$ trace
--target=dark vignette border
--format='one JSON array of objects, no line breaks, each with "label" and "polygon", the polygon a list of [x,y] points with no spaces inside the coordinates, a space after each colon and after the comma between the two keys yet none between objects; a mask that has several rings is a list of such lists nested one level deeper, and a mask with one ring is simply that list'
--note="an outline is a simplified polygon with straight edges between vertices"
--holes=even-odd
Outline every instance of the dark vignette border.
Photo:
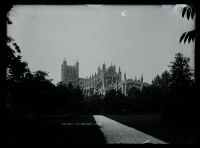
[{"label": "dark vignette border", "polygon": [[[0,53],[1,57],[0,66],[0,75],[1,95],[0,99],[1,109],[3,109],[4,110],[0,113],[5,113],[5,98],[4,100],[5,93],[4,93],[6,88],[4,84],[5,84],[6,69],[5,65],[6,53],[5,49],[6,44],[7,28],[7,15],[8,13],[14,5],[41,5],[39,4],[46,5],[70,5],[91,4],[98,4],[119,5],[150,5],[171,4],[183,4],[183,3],[192,5],[195,7],[196,13],[196,19],[195,26],[197,33],[195,41],[195,54],[194,52],[195,60],[195,86],[196,84],[195,90],[196,88],[195,94],[192,94],[191,97],[195,97],[196,99],[195,107],[196,111],[196,116],[198,116],[198,100],[199,96],[198,91],[200,85],[199,74],[200,68],[198,64],[199,63],[200,55],[200,51],[199,47],[200,42],[199,31],[199,17],[200,11],[199,6],[200,8],[198,0],[131,0],[79,0],[28,0],[30,1],[24,0],[9,0],[6,2],[1,4],[0,7],[0,26],[1,24],[0,33],[0,49],[1,47]],[[5,126],[7,125],[3,124],[2,128],[7,127]],[[196,127],[198,127],[197,124],[199,123],[195,123]],[[5,117],[5,114],[1,115]],[[197,131],[196,134],[197,136]]]}]

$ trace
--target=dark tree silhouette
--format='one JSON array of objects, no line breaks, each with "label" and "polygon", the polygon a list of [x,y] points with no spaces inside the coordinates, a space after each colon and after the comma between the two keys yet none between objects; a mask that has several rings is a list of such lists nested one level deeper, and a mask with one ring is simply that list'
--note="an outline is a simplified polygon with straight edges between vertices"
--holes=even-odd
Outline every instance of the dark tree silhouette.
[{"label": "dark tree silhouette", "polygon": [[140,94],[140,90],[136,89],[138,88],[132,87],[128,92],[128,96],[131,97],[136,97]]},{"label": "dark tree silhouette", "polygon": [[190,58],[188,57],[184,57],[182,53],[176,53],[174,59],[169,66],[170,68],[170,73],[169,71],[170,77],[170,89],[169,93],[167,97],[163,103],[161,120],[163,124],[167,124],[179,126],[186,126],[186,129],[187,128],[193,124],[193,119],[194,112],[193,108],[194,104],[194,98],[190,97],[193,95],[194,91],[194,80],[192,79],[193,73],[191,68],[189,64]]},{"label": "dark tree silhouette", "polygon": [[166,70],[162,73],[161,77],[162,79],[162,87],[168,91],[168,90],[170,86],[170,81],[171,77],[170,73]]},{"label": "dark tree silhouette", "polygon": [[[194,6],[190,5],[186,6],[182,9],[181,14],[182,12],[182,17],[186,16],[189,21],[190,17],[192,20],[195,18],[196,12]],[[186,32],[185,32],[181,35],[179,43],[180,41],[180,44],[183,40],[185,44],[187,40],[189,44],[190,42],[195,40],[196,34],[196,29],[193,30]]]},{"label": "dark tree silhouette", "polygon": [[19,55],[21,52],[20,48],[19,47],[16,43],[13,38],[9,37],[7,37],[6,54],[7,55],[6,58],[6,64],[7,72],[6,79],[14,80],[17,81],[15,80],[20,80],[25,77],[24,76],[25,72],[29,72],[28,64],[20,59],[23,58]]},{"label": "dark tree silhouette", "polygon": [[154,86],[158,87],[162,85],[162,80],[160,76],[158,74],[152,81],[152,86]]},{"label": "dark tree silhouette", "polygon": [[[20,54],[21,52],[20,48],[19,47],[15,41],[11,36],[7,36],[6,41],[7,45],[6,43],[6,63],[5,61],[6,65],[5,64],[7,72],[6,79],[8,79],[18,81],[24,78],[24,76],[25,72],[29,72],[28,64],[20,59],[22,58]],[[9,18],[10,13],[8,13],[7,18],[7,25],[13,24],[12,23],[12,22]],[[11,6],[10,10],[12,8]]]},{"label": "dark tree silhouette", "polygon": [[108,91],[105,96],[104,99],[103,103],[103,107],[104,113],[109,114],[119,114],[123,113],[126,107],[125,102],[126,98],[123,94],[122,95],[120,91],[116,91],[113,89],[109,91]]},{"label": "dark tree silhouette", "polygon": [[170,79],[171,77],[170,73],[166,70],[160,75],[162,76],[157,75],[152,81],[152,86],[155,87],[160,87],[165,91],[167,91],[165,92],[169,91],[170,85]]},{"label": "dark tree silhouette", "polygon": [[102,100],[100,95],[96,95],[96,94],[92,96],[86,96],[84,99],[84,103],[82,107],[82,113],[85,114],[93,115],[96,114],[101,114],[103,110],[102,111],[103,107],[103,100]]},{"label": "dark tree silhouette", "polygon": [[176,53],[175,56],[174,61],[170,63],[172,64],[168,66],[170,67],[171,80],[171,88],[174,92],[181,93],[176,91],[184,91],[181,89],[186,88],[191,86],[193,81],[192,82],[192,77],[193,75],[192,70],[189,64],[190,58],[188,57],[184,57],[182,53]]},{"label": "dark tree silhouette", "polygon": [[33,73],[35,74],[32,76],[34,76],[34,80],[39,81],[46,81],[47,80],[46,77],[48,77],[48,73],[40,70]]}]

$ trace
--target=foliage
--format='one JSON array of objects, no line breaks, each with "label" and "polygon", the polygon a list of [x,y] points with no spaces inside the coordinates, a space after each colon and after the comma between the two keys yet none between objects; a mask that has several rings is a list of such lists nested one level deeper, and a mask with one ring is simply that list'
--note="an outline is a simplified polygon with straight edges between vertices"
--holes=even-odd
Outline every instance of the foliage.
[{"label": "foliage", "polygon": [[161,75],[157,75],[152,82],[152,86],[144,87],[141,91],[134,87],[128,92],[128,96],[124,96],[120,91],[111,90],[107,92],[104,98],[98,95],[88,96],[84,96],[81,89],[78,87],[74,87],[70,84],[67,86],[60,82],[55,86],[48,77],[48,73],[40,70],[33,73],[29,71],[23,72],[23,78],[20,78],[20,82],[15,79],[7,79],[7,98],[12,107],[13,111],[15,115],[37,115],[37,116],[45,114],[77,114],[81,115],[90,114],[121,114],[144,113],[154,112],[155,113],[162,113],[162,123],[169,124],[169,121],[180,123],[184,120],[183,114],[187,114],[191,118],[191,112],[183,110],[186,108],[191,107],[193,102],[191,98],[189,103],[187,99],[192,92],[193,92],[194,80],[192,80],[192,71],[189,65],[189,58],[184,57],[182,53],[177,53],[173,61],[170,66],[170,71],[164,71]]},{"label": "foliage", "polygon": [[180,90],[181,91],[180,89],[188,87],[192,85],[192,79],[193,73],[192,75],[192,70],[189,64],[190,58],[188,57],[184,57],[182,53],[176,53],[175,56],[174,61],[170,63],[172,64],[168,66],[172,69],[170,69],[171,81],[171,86],[172,90],[176,91]]},{"label": "foliage", "polygon": [[[193,21],[195,14],[196,16],[196,11],[194,7],[195,6],[187,5],[189,6],[185,6],[181,11],[182,15],[182,17],[186,16],[189,21],[190,17]],[[185,32],[181,35],[179,43],[180,41],[180,44],[183,40],[184,42],[185,44],[187,40],[189,44],[192,40],[194,43],[194,40],[196,36],[196,29],[193,30],[187,32]]]},{"label": "foliage", "polygon": [[92,96],[88,96],[84,97],[84,101],[82,113],[85,114],[93,115],[96,114],[101,114],[102,112],[103,104],[103,100],[102,100],[100,95],[96,95]]},{"label": "foliage", "polygon": [[28,64],[20,59],[23,58],[19,55],[21,52],[20,48],[19,47],[16,43],[13,38],[9,37],[7,37],[6,55],[6,60],[5,64],[6,62],[7,73],[6,77],[7,79],[11,79],[17,81],[18,79],[18,81],[22,79],[23,77],[24,79],[24,74],[25,72],[29,72]]},{"label": "foliage", "polygon": [[110,91],[106,93],[103,103],[103,109],[104,113],[109,114],[120,114],[124,112],[126,108],[125,104],[126,98],[120,91],[110,90]]},{"label": "foliage", "polygon": [[189,5],[185,6],[181,11],[182,13],[182,17],[187,16],[188,21],[190,18],[193,20],[196,13],[195,8],[193,6]]},{"label": "foliage", "polygon": [[170,86],[170,82],[171,76],[167,70],[166,70],[160,75],[162,76],[157,75],[152,81],[152,86],[155,87],[159,87],[165,90],[165,91],[169,91]]},{"label": "foliage", "polygon": [[160,86],[162,85],[162,80],[160,76],[158,74],[152,81],[152,85],[155,86],[159,87]]},{"label": "foliage", "polygon": [[194,80],[192,79],[193,73],[192,75],[192,70],[189,64],[190,59],[188,57],[184,57],[182,53],[176,53],[175,56],[174,61],[171,62],[171,65],[169,65],[170,69],[170,91],[166,100],[164,100],[162,108],[162,122],[166,124],[180,125],[184,126],[188,126],[192,124],[194,112],[193,108],[194,106],[194,98],[192,97],[194,93]]},{"label": "foliage", "polygon": [[179,43],[180,42],[181,43],[184,39],[184,43],[186,43],[187,40],[189,44],[192,40],[194,42],[196,35],[196,30],[192,30],[192,31],[185,32],[181,35]]}]

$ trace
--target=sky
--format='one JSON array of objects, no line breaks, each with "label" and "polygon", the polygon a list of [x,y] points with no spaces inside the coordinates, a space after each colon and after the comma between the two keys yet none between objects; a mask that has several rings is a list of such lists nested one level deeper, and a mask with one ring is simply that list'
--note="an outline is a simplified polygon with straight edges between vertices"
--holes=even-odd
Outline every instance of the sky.
[{"label": "sky", "polygon": [[169,69],[170,62],[174,60],[175,53],[181,52],[186,56],[191,58],[190,65],[194,69],[194,43],[179,44],[181,34],[194,28],[194,20],[182,18],[180,12],[184,5],[133,5],[15,5],[9,13],[9,18],[14,23],[8,26],[8,35],[12,36],[21,49],[23,60],[27,62],[31,72],[39,70],[47,71],[54,84],[56,84],[61,81],[61,65],[65,57],[67,64],[74,65],[77,60],[79,61],[79,77],[85,78],[96,72],[98,67],[104,63],[108,66],[112,64],[116,65],[117,71],[120,65],[123,76],[126,71],[127,78],[135,79],[135,77],[140,78],[142,74],[145,82],[150,83],[156,75],[161,75],[164,71]]}]

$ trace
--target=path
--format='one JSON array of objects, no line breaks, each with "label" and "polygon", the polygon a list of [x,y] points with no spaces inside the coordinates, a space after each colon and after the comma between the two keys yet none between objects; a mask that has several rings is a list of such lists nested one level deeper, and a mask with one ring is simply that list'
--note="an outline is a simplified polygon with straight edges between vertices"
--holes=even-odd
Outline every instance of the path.
[{"label": "path", "polygon": [[146,143],[161,144],[165,144],[167,143],[163,141],[135,129],[127,126],[101,115],[94,115],[94,118],[99,126],[101,131],[105,137],[108,144],[142,144]]}]

